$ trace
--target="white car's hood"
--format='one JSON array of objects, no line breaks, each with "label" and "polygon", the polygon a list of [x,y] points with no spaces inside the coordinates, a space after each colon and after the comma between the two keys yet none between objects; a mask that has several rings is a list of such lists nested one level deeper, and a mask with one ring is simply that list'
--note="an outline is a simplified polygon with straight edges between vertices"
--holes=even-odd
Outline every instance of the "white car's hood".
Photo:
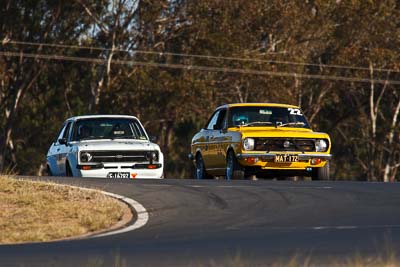
[{"label": "white car's hood", "polygon": [[113,139],[115,140],[92,140],[82,141],[75,144],[79,150],[87,150],[91,151],[98,150],[136,150],[160,150],[158,145],[147,141],[141,140]]}]

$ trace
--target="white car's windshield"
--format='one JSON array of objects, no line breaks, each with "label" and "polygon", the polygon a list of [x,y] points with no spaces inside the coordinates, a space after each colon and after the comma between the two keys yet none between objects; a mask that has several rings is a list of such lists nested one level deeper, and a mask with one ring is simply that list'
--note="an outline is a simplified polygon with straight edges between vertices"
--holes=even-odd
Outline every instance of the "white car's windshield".
[{"label": "white car's windshield", "polygon": [[147,140],[146,134],[141,126],[137,120],[125,118],[92,118],[88,119],[82,119],[77,121],[74,125],[72,136],[72,141],[76,141],[96,139],[138,139]]},{"label": "white car's windshield", "polygon": [[265,106],[245,106],[241,107],[234,107],[230,109],[228,121],[228,127],[242,126],[253,127],[261,126],[282,127],[293,127],[310,128],[308,123],[301,110],[297,108],[271,107]]}]

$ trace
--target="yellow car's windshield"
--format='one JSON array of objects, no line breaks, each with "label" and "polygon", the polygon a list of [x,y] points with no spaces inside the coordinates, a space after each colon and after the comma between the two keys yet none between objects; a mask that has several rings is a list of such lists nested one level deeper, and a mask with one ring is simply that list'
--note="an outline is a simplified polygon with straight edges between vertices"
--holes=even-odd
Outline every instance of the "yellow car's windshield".
[{"label": "yellow car's windshield", "polygon": [[229,112],[228,123],[228,127],[242,126],[255,127],[253,126],[287,127],[310,128],[308,123],[305,117],[302,112],[299,108],[276,107],[262,106],[242,106],[238,107],[232,107]]}]

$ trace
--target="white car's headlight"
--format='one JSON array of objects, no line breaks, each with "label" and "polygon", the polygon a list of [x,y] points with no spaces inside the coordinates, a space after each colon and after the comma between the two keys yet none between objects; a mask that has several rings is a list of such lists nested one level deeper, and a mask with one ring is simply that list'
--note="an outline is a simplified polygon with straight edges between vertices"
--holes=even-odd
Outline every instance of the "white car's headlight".
[{"label": "white car's headlight", "polygon": [[316,151],[319,152],[323,152],[327,151],[328,147],[327,141],[322,139],[317,139],[315,143]]},{"label": "white car's headlight", "polygon": [[92,160],[93,156],[88,152],[82,152],[80,155],[80,161],[83,162],[90,162]]},{"label": "white car's headlight", "polygon": [[146,153],[146,156],[147,160],[151,161],[149,162],[157,161],[158,159],[158,152],[156,151],[150,151]]},{"label": "white car's headlight", "polygon": [[243,141],[243,146],[244,150],[254,150],[255,142],[256,141],[252,138],[245,138]]}]

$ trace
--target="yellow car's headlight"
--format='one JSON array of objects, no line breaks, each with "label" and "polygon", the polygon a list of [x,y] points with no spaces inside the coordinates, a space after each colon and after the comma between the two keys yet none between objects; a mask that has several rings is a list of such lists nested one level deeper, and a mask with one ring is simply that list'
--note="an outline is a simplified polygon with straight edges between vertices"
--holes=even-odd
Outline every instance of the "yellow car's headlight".
[{"label": "yellow car's headlight", "polygon": [[326,140],[321,139],[317,139],[315,143],[316,151],[319,152],[323,152],[327,151],[328,147],[328,144]]},{"label": "yellow car's headlight", "polygon": [[243,141],[243,149],[246,150],[254,150],[255,142],[256,141],[252,138],[245,138]]}]

